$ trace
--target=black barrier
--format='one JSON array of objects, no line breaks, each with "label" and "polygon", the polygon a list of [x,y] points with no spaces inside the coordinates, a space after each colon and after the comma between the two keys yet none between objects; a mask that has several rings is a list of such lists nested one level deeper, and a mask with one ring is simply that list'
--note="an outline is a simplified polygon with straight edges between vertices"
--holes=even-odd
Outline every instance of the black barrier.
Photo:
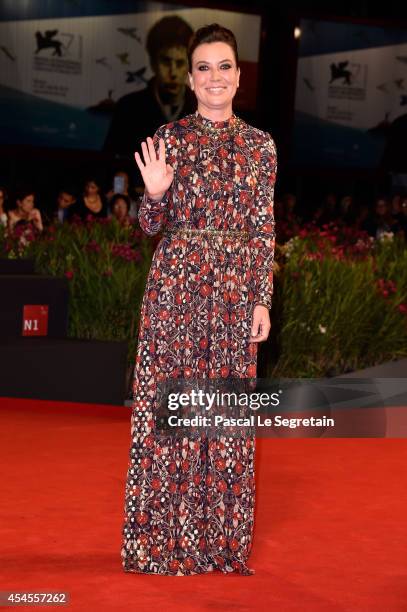
[{"label": "black barrier", "polygon": [[40,305],[47,306],[47,331],[46,336],[50,338],[61,338],[67,336],[68,320],[69,281],[65,278],[59,278],[50,276],[32,275],[0,275],[1,308],[0,327],[0,341],[9,338],[17,338],[22,336],[23,328],[24,306]]}]

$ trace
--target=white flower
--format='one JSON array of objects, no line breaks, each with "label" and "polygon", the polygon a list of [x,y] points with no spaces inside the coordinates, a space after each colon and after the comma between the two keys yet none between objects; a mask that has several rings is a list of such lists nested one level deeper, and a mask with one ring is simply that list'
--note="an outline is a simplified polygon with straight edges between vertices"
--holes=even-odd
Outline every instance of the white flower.
[{"label": "white flower", "polygon": [[327,330],[328,329],[320,324],[319,325],[319,331],[323,334],[325,334]]},{"label": "white flower", "polygon": [[394,234],[393,232],[388,232],[384,231],[380,233],[378,237],[381,242],[382,242],[386,240],[393,240]]},{"label": "white flower", "polygon": [[294,236],[288,241],[283,245],[282,249],[285,254],[286,258],[289,258],[297,243],[299,239],[299,237],[298,236]]}]

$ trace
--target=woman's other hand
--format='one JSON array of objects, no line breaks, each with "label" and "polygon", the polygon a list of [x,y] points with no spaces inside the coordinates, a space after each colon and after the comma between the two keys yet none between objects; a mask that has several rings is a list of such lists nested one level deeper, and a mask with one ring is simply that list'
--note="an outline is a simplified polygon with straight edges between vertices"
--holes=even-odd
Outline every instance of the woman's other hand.
[{"label": "woman's other hand", "polygon": [[155,200],[161,200],[169,188],[173,180],[174,174],[173,168],[168,164],[166,164],[165,155],[165,145],[163,137],[159,139],[159,148],[157,157],[152,137],[147,137],[147,144],[144,140],[141,145],[144,159],[144,164],[138,152],[135,153],[135,159],[142,176],[148,196]]},{"label": "woman's other hand", "polygon": [[254,307],[251,333],[251,337],[249,338],[249,342],[261,342],[267,340],[271,327],[269,312],[269,310],[265,305],[258,304]]}]

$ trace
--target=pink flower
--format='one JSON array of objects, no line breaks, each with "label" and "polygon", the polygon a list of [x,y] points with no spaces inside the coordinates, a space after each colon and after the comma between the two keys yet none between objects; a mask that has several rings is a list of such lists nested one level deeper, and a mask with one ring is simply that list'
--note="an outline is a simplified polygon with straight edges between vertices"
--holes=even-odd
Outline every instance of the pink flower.
[{"label": "pink flower", "polygon": [[407,304],[403,303],[400,303],[398,307],[399,312],[403,314],[407,314]]},{"label": "pink flower", "polygon": [[74,274],[75,273],[71,270],[69,270],[65,272],[65,277],[69,279],[70,281],[73,278]]},{"label": "pink flower", "polygon": [[89,251],[100,252],[101,248],[99,244],[94,240],[90,241],[89,242],[86,246],[87,250]]}]

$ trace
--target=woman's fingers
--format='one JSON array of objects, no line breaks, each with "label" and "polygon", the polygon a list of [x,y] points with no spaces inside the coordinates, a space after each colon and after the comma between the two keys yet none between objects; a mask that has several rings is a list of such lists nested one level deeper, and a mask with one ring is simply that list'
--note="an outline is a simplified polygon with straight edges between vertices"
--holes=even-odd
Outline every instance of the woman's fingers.
[{"label": "woman's fingers", "polygon": [[149,151],[147,145],[145,141],[142,141],[141,145],[142,151],[143,152],[144,162],[146,165],[151,161]]},{"label": "woman's fingers", "polygon": [[144,170],[145,166],[141,159],[141,158],[138,152],[135,152],[135,156],[134,154],[135,160],[141,172]]},{"label": "woman's fingers", "polygon": [[271,326],[267,320],[262,319],[258,320],[256,319],[253,323],[251,331],[251,335],[248,342],[261,342],[267,340]]},{"label": "woman's fingers", "polygon": [[157,156],[153,141],[154,140],[150,137],[147,137],[147,141],[148,149],[151,161],[155,161],[157,160]]},{"label": "woman's fingers", "polygon": [[260,333],[254,337],[252,335],[249,339],[249,342],[260,342],[264,341],[268,338],[268,334],[264,333]]}]

